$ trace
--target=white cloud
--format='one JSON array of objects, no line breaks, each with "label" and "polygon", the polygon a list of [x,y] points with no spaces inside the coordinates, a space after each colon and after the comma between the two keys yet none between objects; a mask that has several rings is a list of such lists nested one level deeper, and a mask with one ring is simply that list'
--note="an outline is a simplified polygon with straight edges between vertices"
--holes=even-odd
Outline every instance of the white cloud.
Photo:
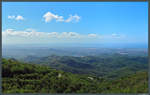
[{"label": "white cloud", "polygon": [[101,35],[92,33],[88,34],[81,34],[74,32],[37,32],[36,30],[32,29],[28,28],[30,29],[24,29],[26,30],[19,31],[12,29],[6,29],[6,30],[2,32],[2,36],[4,37],[8,36],[6,37],[21,37],[34,38],[38,38],[36,37],[41,38],[39,37],[46,38],[57,38],[55,39],[62,38],[79,38],[77,39],[84,38],[82,39],[86,38],[84,39],[89,38],[102,38],[106,39],[111,38],[122,38],[126,36],[124,35],[114,34],[116,33],[109,35]]},{"label": "white cloud", "polygon": [[2,36],[3,40],[2,41],[6,43],[12,43],[16,42],[21,43],[50,43],[48,42],[52,43],[59,42],[57,43],[64,42],[62,43],[69,42],[85,42],[106,41],[110,42],[111,41],[115,41],[119,39],[121,40],[125,36],[117,34],[103,35],[95,34],[97,33],[82,34],[75,32],[37,32],[36,30],[32,29],[19,30],[18,32],[18,30],[10,29],[6,29],[6,30],[2,32]]},{"label": "white cloud", "polygon": [[69,22],[73,21],[78,22],[80,20],[80,16],[78,16],[77,14],[73,16],[71,14],[70,17],[66,20],[65,21],[65,22]]},{"label": "white cloud", "polygon": [[61,21],[60,22],[65,20],[62,18],[64,17],[56,15],[50,12],[47,12],[43,17],[45,20],[45,22],[49,22],[54,19],[57,21]]},{"label": "white cloud", "polygon": [[122,35],[114,33],[111,35],[111,37],[116,38],[124,38],[125,36],[126,35]]},{"label": "white cloud", "polygon": [[24,20],[23,16],[18,15],[16,18],[16,20]]},{"label": "white cloud", "polygon": [[16,16],[12,15],[13,16],[8,16],[8,19],[17,20],[17,21],[22,20],[24,20],[24,17],[20,15]]},{"label": "white cloud", "polygon": [[57,37],[60,38],[80,38],[81,35],[82,37],[82,35],[75,32],[64,32],[60,33]]},{"label": "white cloud", "polygon": [[15,19],[15,18],[14,14],[13,16],[8,16],[8,19]]},{"label": "white cloud", "polygon": [[32,29],[28,29],[20,31],[19,31],[12,29],[6,29],[6,30],[2,32],[2,36],[4,37],[8,37],[13,38],[11,37],[23,38],[21,37],[26,38],[30,38],[28,39],[33,38],[44,38],[51,39],[49,38],[61,39],[65,38],[66,39],[76,39],[74,38],[78,39],[82,39],[98,37],[98,35],[94,34],[87,34],[85,35],[74,32],[60,32],[62,33],[56,32],[37,32],[36,30]]},{"label": "white cloud", "polygon": [[56,22],[74,22],[72,21],[78,22],[80,20],[80,16],[77,15],[77,14],[73,16],[71,14],[68,19],[65,20],[63,16],[60,16],[56,14],[50,13],[52,12],[48,12],[44,14],[43,17],[45,21],[45,22],[49,22],[53,20],[56,20]]},{"label": "white cloud", "polygon": [[88,34],[88,36],[94,38],[92,37],[97,37],[99,35],[95,34]]},{"label": "white cloud", "polygon": [[34,37],[32,38],[37,37],[43,37],[47,35],[47,33],[41,32],[36,32],[36,30],[32,29],[28,29],[21,31],[17,31],[13,29],[9,29],[5,30],[3,33],[2,31],[2,36],[7,37],[19,37],[17,38],[22,37],[31,38]]}]

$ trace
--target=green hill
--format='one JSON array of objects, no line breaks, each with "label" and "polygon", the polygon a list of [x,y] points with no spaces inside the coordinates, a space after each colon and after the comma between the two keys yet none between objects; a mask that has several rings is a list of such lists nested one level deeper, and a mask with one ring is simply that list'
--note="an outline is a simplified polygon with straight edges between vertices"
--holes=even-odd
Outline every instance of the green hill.
[{"label": "green hill", "polygon": [[31,63],[45,65],[50,66],[50,67],[55,69],[60,70],[67,72],[70,72],[76,74],[82,74],[93,75],[99,77],[106,77],[110,79],[112,79],[122,77],[128,75],[134,74],[139,71],[147,71],[148,69],[148,57],[146,56],[132,56],[113,54],[115,55],[110,55],[104,56],[106,55],[96,56],[85,56],[81,57],[67,56],[58,56],[54,55],[45,57],[40,57],[30,56],[24,59],[24,61]]},{"label": "green hill", "polygon": [[19,62],[16,60],[12,59],[6,60],[7,59],[2,59],[2,78],[3,76],[2,83],[2,89],[3,93],[147,93],[148,91],[148,76],[147,72],[138,72],[135,74],[127,76],[113,80],[110,80],[98,77],[91,75],[75,74],[54,69],[50,68],[50,67],[38,64],[31,64]]}]

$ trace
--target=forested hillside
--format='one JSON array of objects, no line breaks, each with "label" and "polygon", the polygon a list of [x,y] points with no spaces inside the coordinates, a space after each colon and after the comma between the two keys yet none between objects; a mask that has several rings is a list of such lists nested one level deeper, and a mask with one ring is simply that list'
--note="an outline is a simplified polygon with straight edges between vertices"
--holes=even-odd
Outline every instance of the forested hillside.
[{"label": "forested hillside", "polygon": [[93,75],[99,77],[106,77],[110,79],[112,79],[122,77],[128,75],[133,74],[139,71],[147,71],[148,69],[148,57],[146,56],[133,56],[114,54],[109,54],[111,55],[91,56],[83,56],[79,57],[69,56],[58,56],[54,55],[46,57],[41,57],[29,56],[24,59],[24,61],[31,63],[45,65],[51,66],[50,67],[58,70],[62,70],[66,72],[70,72],[76,74],[82,74]]},{"label": "forested hillside", "polygon": [[38,64],[33,64],[23,63],[18,61],[14,59],[3,59],[2,62],[2,78],[3,76],[2,83],[2,89],[3,93],[147,93],[148,91],[148,76],[146,71],[141,71],[137,72],[134,74],[122,77],[117,79],[111,80],[99,77],[93,75],[75,74],[69,72],[65,72],[60,70],[53,69],[50,67]]}]

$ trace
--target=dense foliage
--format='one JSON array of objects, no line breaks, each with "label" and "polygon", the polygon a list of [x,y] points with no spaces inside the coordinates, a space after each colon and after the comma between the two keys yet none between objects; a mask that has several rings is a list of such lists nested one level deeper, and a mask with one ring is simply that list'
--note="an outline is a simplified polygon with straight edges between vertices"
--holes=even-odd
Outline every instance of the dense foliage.
[{"label": "dense foliage", "polygon": [[[92,75],[86,75],[74,74],[69,72],[65,72],[60,70],[53,69],[47,66],[42,65],[38,64],[30,64],[19,62],[18,61],[13,59],[8,59],[10,60],[3,59],[2,62],[2,78],[3,76],[2,83],[2,89],[3,93],[147,93],[148,91],[148,76],[147,72],[143,71],[136,72],[135,74],[130,75],[119,78],[112,80],[110,80]],[[141,60],[143,59],[138,59]],[[87,67],[88,69],[88,64]]]}]

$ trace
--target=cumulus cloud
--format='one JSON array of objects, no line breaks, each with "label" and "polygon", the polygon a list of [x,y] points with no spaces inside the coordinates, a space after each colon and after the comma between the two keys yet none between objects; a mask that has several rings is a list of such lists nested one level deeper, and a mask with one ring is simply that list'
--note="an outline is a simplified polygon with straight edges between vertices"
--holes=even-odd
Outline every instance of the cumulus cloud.
[{"label": "cumulus cloud", "polygon": [[80,20],[80,16],[78,16],[77,14],[73,16],[71,14],[70,17],[66,20],[65,21],[65,22],[69,22],[73,21],[78,22]]},{"label": "cumulus cloud", "polygon": [[72,15],[70,15],[68,19],[65,20],[63,16],[60,16],[56,14],[50,13],[52,12],[48,12],[44,14],[43,17],[46,23],[52,21],[52,20],[56,20],[56,22],[74,22],[72,21],[77,22],[80,20],[80,16],[76,15],[78,14]]},{"label": "cumulus cloud", "polygon": [[12,15],[13,16],[8,16],[8,19],[17,20],[17,21],[22,20],[24,20],[24,17],[20,15],[16,16]]},{"label": "cumulus cloud", "polygon": [[24,20],[23,16],[18,15],[16,18],[16,20]]},{"label": "cumulus cloud", "polygon": [[44,14],[43,18],[45,19],[45,22],[49,22],[54,19],[57,21],[64,21],[63,17],[61,16],[59,16],[50,12],[46,12],[48,13]]}]

